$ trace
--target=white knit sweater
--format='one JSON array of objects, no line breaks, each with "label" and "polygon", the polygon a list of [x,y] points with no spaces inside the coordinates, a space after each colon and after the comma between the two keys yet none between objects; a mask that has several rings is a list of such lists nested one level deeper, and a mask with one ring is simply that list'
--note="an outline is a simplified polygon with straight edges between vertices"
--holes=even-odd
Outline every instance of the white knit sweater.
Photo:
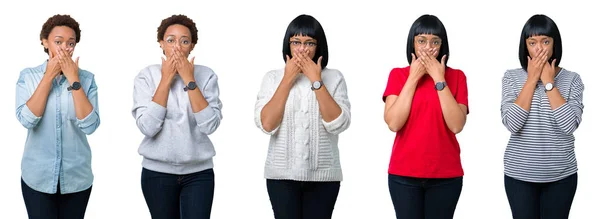
[{"label": "white knit sweater", "polygon": [[284,179],[300,181],[343,181],[338,149],[338,135],[349,127],[351,118],[350,109],[350,104],[347,93],[346,81],[339,70],[324,68],[321,75],[323,83],[342,111],[339,117],[330,122],[326,122],[322,119],[315,93],[311,89],[311,82],[307,77],[301,74],[297,79],[290,91],[285,107],[283,118],[281,124],[269,133],[262,127],[261,114],[262,109],[272,98],[284,75],[284,69],[270,71],[264,77],[257,99],[255,107],[255,122],[258,128],[271,136],[265,168],[265,179]]}]

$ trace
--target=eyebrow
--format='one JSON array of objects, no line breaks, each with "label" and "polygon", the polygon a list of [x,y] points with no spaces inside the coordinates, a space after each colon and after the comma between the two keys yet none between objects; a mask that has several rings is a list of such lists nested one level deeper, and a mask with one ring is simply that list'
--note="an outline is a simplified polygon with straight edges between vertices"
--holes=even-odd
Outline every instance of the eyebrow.
[{"label": "eyebrow", "polygon": [[[61,36],[60,36],[56,36],[53,38],[65,38]],[[71,40],[72,40],[76,39],[73,37],[68,38]]]},{"label": "eyebrow", "polygon": [[[172,35],[167,35],[167,37],[175,37],[175,35],[174,35],[170,34]],[[185,35],[181,36],[184,37],[190,38],[188,37],[190,36]]]},{"label": "eyebrow", "polygon": [[[430,39],[435,40],[441,40],[441,38],[436,36],[437,37],[433,37]],[[417,38],[422,39],[427,39],[427,37],[423,36],[417,36]]]}]

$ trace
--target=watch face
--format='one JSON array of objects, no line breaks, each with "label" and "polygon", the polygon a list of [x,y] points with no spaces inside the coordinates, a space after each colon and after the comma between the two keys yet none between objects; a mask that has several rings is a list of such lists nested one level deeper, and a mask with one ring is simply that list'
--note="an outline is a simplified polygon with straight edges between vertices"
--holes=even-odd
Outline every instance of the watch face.
[{"label": "watch face", "polygon": [[74,82],[72,86],[72,89],[77,90],[79,90],[81,88],[81,84],[78,82]]},{"label": "watch face", "polygon": [[445,88],[445,84],[443,82],[439,82],[435,84],[435,86],[436,90],[440,91],[444,89]]},{"label": "watch face", "polygon": [[553,88],[553,84],[552,83],[548,83],[545,85],[545,89],[548,91],[552,90]]},{"label": "watch face", "polygon": [[321,82],[319,81],[314,81],[312,87],[313,85],[313,89],[319,89],[321,86]]},{"label": "watch face", "polygon": [[189,82],[188,84],[188,88],[192,90],[194,90],[197,86],[195,82]]}]

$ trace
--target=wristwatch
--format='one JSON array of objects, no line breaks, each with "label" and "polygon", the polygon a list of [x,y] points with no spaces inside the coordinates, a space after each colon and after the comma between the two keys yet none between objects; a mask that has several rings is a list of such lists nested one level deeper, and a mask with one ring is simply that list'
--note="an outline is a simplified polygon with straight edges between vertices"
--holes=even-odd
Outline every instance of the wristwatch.
[{"label": "wristwatch", "polygon": [[81,86],[80,82],[76,81],[70,86],[68,87],[67,88],[68,91],[74,90],[78,90],[82,87]]},{"label": "wristwatch", "polygon": [[438,91],[442,91],[447,85],[448,84],[444,81],[442,82],[437,82],[435,85],[436,90]]},{"label": "wristwatch", "polygon": [[321,88],[323,83],[322,81],[316,81],[312,83],[311,90],[317,90]]},{"label": "wristwatch", "polygon": [[197,84],[193,81],[190,81],[186,87],[184,87],[184,91],[193,90],[197,88]]},{"label": "wristwatch", "polygon": [[546,92],[551,91],[554,87],[553,83],[548,82],[548,83],[545,84],[545,90]]}]

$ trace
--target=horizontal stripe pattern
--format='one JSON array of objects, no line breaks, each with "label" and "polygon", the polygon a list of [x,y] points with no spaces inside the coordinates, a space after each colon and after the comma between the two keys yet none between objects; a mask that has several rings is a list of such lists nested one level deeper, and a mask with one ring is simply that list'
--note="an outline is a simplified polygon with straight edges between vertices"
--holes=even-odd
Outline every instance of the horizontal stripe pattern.
[{"label": "horizontal stripe pattern", "polygon": [[556,75],[554,85],[566,102],[566,103],[552,111],[544,86],[540,80],[537,85],[534,92],[529,113],[515,103],[527,79],[527,72],[520,68],[506,71],[502,81],[502,97],[501,110],[502,122],[511,134],[504,156],[504,171],[507,176],[523,181],[540,183],[557,181],[577,172],[577,163],[574,148],[575,139],[573,133],[580,124],[584,106],[582,102],[584,86],[580,77],[577,73],[562,69]]}]

